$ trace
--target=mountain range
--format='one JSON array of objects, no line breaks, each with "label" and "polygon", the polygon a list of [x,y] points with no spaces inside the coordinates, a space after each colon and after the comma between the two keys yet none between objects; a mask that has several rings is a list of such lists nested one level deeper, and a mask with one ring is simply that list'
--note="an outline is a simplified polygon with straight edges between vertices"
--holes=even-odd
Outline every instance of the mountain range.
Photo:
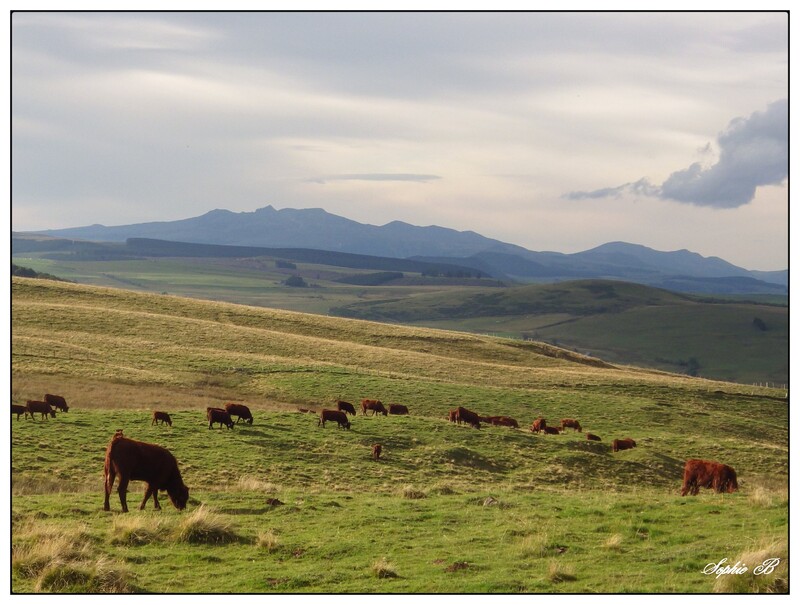
[{"label": "mountain range", "polygon": [[497,278],[528,282],[550,282],[586,278],[608,278],[628,281],[680,291],[706,293],[759,293],[786,294],[788,287],[788,271],[749,271],[716,257],[705,257],[687,250],[661,252],[636,244],[613,242],[579,253],[538,252],[483,236],[473,231],[460,231],[438,226],[419,227],[398,220],[379,226],[364,224],[317,209],[276,209],[270,205],[251,212],[236,212],[218,209],[199,216],[180,220],[115,226],[95,225],[37,232],[46,236],[105,242],[122,242],[132,238],[148,238],[181,242],[256,247],[306,248],[375,256],[454,264],[478,269]]}]

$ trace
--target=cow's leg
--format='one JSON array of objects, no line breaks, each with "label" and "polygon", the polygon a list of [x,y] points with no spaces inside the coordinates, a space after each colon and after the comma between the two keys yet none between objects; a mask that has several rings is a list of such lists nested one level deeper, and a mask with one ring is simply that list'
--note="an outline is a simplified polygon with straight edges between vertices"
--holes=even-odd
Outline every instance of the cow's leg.
[{"label": "cow's leg", "polygon": [[153,489],[152,495],[154,503],[155,510],[161,510],[160,504],[158,500],[158,489]]},{"label": "cow's leg", "polygon": [[105,483],[104,511],[110,511],[109,497],[112,490],[116,475],[113,464],[111,464],[106,474]]},{"label": "cow's leg", "polygon": [[121,505],[123,512],[128,512],[127,501],[126,503],[127,490],[129,482],[129,477],[123,474],[120,474],[120,480],[118,488],[118,492]]},{"label": "cow's leg", "polygon": [[149,484],[146,484],[144,496],[139,508],[139,509],[144,511],[147,500],[153,495],[156,490]]}]

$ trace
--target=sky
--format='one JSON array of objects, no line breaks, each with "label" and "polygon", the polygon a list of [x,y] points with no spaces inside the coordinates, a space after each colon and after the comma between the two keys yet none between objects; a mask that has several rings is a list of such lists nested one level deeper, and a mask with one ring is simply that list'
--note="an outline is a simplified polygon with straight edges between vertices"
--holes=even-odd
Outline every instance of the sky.
[{"label": "sky", "polygon": [[612,241],[627,241],[666,251],[684,249],[721,258],[748,269],[775,270],[788,268],[788,15],[779,12],[651,13],[602,12],[440,13],[100,13],[16,12],[11,18],[11,228],[26,231],[99,224],[116,225],[187,218],[220,208],[242,213],[272,204],[275,208],[319,208],[364,223],[381,225],[395,220],[467,230],[539,251],[578,252]]}]

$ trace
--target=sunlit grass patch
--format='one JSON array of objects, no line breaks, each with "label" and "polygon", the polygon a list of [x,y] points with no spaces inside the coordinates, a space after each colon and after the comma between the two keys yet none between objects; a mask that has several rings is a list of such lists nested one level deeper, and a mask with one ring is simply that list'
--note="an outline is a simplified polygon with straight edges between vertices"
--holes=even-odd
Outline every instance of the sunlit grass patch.
[{"label": "sunlit grass patch", "polygon": [[[717,593],[789,593],[789,564],[787,543],[779,540],[763,541],[756,545],[753,550],[744,551],[731,559],[730,566],[739,562],[749,570],[741,574],[720,574],[714,583],[713,591]],[[773,563],[775,567],[770,570]]]},{"label": "sunlit grass patch", "polygon": [[193,544],[223,544],[235,542],[240,540],[239,536],[233,531],[232,523],[229,519],[211,511],[205,505],[201,505],[178,524],[175,535],[177,541]]}]

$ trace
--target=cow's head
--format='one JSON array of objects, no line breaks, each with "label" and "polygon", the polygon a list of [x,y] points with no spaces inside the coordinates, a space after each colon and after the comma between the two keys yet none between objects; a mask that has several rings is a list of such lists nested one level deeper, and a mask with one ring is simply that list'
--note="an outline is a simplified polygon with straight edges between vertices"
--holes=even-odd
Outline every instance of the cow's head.
[{"label": "cow's head", "polygon": [[182,484],[175,488],[168,490],[169,497],[174,506],[179,510],[185,510],[189,497],[189,488]]},{"label": "cow's head", "polygon": [[53,409],[51,409],[50,412],[49,411],[51,417],[54,418],[56,417],[56,411]]}]

